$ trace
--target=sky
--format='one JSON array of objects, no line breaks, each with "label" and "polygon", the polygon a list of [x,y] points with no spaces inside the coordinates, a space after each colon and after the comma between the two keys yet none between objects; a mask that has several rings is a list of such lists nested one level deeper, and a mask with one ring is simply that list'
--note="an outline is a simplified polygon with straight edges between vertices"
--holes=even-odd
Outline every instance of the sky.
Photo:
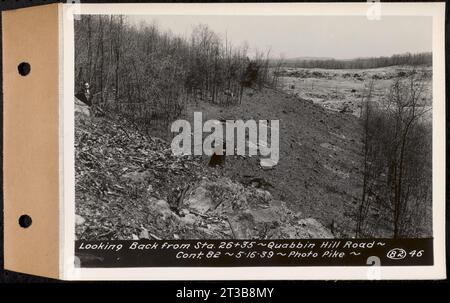
[{"label": "sky", "polygon": [[365,17],[355,16],[197,16],[130,16],[126,17],[130,24],[137,25],[144,23],[150,24],[155,23],[164,31],[170,30],[173,34],[183,36],[190,36],[193,28],[199,24],[206,24],[224,39],[225,35],[234,45],[241,45],[247,41],[251,52],[256,48],[263,50],[271,49],[272,57],[294,58],[299,57],[330,57],[338,59],[348,59],[360,57],[369,57],[388,56],[408,52],[432,52],[432,18],[419,16],[384,16],[379,20],[369,20]]}]

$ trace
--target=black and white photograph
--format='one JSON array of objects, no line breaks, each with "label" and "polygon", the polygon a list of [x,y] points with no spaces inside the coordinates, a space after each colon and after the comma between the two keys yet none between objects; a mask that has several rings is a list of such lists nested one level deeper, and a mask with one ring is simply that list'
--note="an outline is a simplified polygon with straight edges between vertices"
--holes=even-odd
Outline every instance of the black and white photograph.
[{"label": "black and white photograph", "polygon": [[[77,237],[88,240],[153,238],[158,239],[278,239],[359,237],[402,238],[430,237],[432,233],[431,189],[432,76],[431,17],[385,17],[382,21],[372,22],[363,17],[153,16],[112,15],[108,16],[83,15],[75,22],[76,186]],[[177,118],[193,122],[195,112],[201,113],[203,120],[237,121],[279,120],[279,162],[265,164],[266,156],[245,154],[228,155],[226,151],[210,155],[173,155],[171,145],[174,134],[170,127]],[[246,146],[259,143],[250,141],[247,129]],[[390,43],[381,44],[375,36],[382,37]],[[189,140],[195,135],[189,131]]]},{"label": "black and white photograph", "polygon": [[3,129],[3,211],[0,279],[15,280],[24,274],[32,281],[55,279],[74,281],[176,281],[171,291],[159,282],[157,287],[169,298],[179,300],[226,298],[264,298],[270,300],[307,280],[322,281],[337,287],[340,280],[351,281],[446,280],[446,12],[445,2],[401,2],[201,3],[145,2],[52,1],[0,5]]},{"label": "black and white photograph", "polygon": [[[392,262],[409,254],[408,265],[433,265],[433,84],[434,78],[433,17],[429,15],[382,15],[368,14],[333,15],[197,14],[82,14],[74,16],[74,108],[75,230],[76,250],[81,256],[92,247],[101,250],[119,250],[115,243],[158,243],[175,248],[190,240],[265,241],[301,240],[301,249],[319,247],[313,240],[331,240],[320,247],[348,249],[355,259],[360,252],[350,250],[386,244],[375,240],[396,241],[409,245],[417,240],[428,240],[426,262],[417,261],[424,253],[419,248],[413,252],[392,246],[387,257]],[[338,252],[329,255],[334,265],[340,265]],[[102,257],[88,257],[84,260],[96,262],[102,264]],[[365,263],[370,254],[364,252],[359,258]]]}]

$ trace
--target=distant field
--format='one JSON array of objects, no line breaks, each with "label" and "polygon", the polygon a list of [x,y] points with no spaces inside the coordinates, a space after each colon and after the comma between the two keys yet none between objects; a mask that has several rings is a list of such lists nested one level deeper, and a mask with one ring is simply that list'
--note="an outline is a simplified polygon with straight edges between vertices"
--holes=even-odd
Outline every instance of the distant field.
[{"label": "distant field", "polygon": [[[282,69],[279,74],[282,88],[286,92],[322,105],[326,108],[333,111],[347,112],[359,117],[361,113],[361,101],[364,94],[364,90],[373,78],[374,82],[374,91],[372,95],[372,101],[380,102],[388,92],[391,85],[395,79],[399,77],[404,78],[412,72],[413,68],[409,66],[391,66],[391,67],[368,69],[330,69],[308,68],[293,68],[287,67]],[[423,95],[423,103],[429,106],[432,104],[432,71],[431,67],[421,67],[417,69],[426,75],[425,89]]]}]

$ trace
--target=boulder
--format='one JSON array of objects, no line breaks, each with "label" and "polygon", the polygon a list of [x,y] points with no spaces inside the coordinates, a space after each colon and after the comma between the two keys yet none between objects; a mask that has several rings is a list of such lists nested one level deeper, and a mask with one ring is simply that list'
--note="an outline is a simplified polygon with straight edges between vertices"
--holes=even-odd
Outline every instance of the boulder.
[{"label": "boulder", "polygon": [[75,218],[75,223],[76,225],[80,225],[84,224],[86,220],[81,216],[80,215],[76,215]]},{"label": "boulder", "polygon": [[[148,227],[148,231],[161,238],[171,238],[174,233],[179,233],[179,230],[183,225],[180,218],[177,214],[172,211],[169,205],[166,200],[158,199],[154,198],[150,198],[146,204],[147,210],[143,212],[147,215],[147,219],[144,226]],[[149,236],[154,237],[149,232]]]},{"label": "boulder", "polygon": [[151,177],[151,173],[148,171],[134,171],[132,172],[127,173],[123,175],[122,174],[122,178],[127,179],[127,181],[134,183],[143,183],[147,181]]},{"label": "boulder", "polygon": [[170,205],[164,200],[160,200],[153,198],[151,198],[149,202],[150,213],[158,216],[162,218],[162,219],[166,219],[170,217],[178,217],[175,213],[174,214],[170,208]]},{"label": "boulder", "polygon": [[147,229],[142,229],[142,230],[139,235],[139,239],[149,239],[150,237],[149,233]]},{"label": "boulder", "polygon": [[195,223],[198,217],[192,214],[188,214],[183,217],[180,218],[182,223],[183,223],[188,226],[193,226]]},{"label": "boulder", "polygon": [[90,107],[77,98],[75,96],[74,105],[75,113],[78,113],[84,116],[90,116]]},{"label": "boulder", "polygon": [[207,212],[215,206],[213,201],[211,198],[210,193],[205,187],[201,185],[192,191],[184,202],[183,204],[189,209],[199,213],[203,214]]},{"label": "boulder", "polygon": [[255,238],[255,221],[252,212],[247,210],[228,219],[233,235],[236,239],[250,239]]},{"label": "boulder", "polygon": [[216,214],[227,213],[231,213],[235,209],[240,209],[245,208],[246,203],[245,198],[245,189],[242,184],[236,183],[227,178],[220,178],[214,181],[203,180],[196,186],[194,186],[186,193],[185,198],[182,202],[182,207],[199,214],[205,214],[212,212]]},{"label": "boulder", "polygon": [[304,230],[306,231],[310,239],[311,238],[327,239],[334,238],[333,234],[320,223],[316,220],[312,218],[306,218],[298,221],[298,225]]},{"label": "boulder", "polygon": [[[313,238],[333,238],[333,234],[313,218],[306,218],[300,219],[302,213],[293,213],[284,202],[273,198],[269,191],[251,186],[244,186],[224,177],[220,177],[214,181],[204,180],[193,186],[190,193],[182,202],[183,207],[188,209],[200,216],[184,211],[179,213],[185,216],[179,219],[186,225],[193,226],[195,222],[197,227],[205,224],[208,228],[200,229],[211,237],[221,237],[221,233],[225,233],[236,239],[290,239]],[[214,217],[218,220],[210,220]],[[229,229],[228,233],[223,229]]]}]

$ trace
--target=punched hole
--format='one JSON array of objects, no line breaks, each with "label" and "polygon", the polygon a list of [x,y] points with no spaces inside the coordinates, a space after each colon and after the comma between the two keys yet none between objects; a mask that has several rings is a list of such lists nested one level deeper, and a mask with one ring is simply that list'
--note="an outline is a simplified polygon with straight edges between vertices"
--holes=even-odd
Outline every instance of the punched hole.
[{"label": "punched hole", "polygon": [[32,225],[32,220],[30,216],[28,215],[21,215],[19,218],[19,225],[23,228],[27,228]]},{"label": "punched hole", "polygon": [[31,70],[31,68],[30,64],[26,62],[23,62],[18,65],[18,71],[20,75],[25,76],[29,74]]}]

